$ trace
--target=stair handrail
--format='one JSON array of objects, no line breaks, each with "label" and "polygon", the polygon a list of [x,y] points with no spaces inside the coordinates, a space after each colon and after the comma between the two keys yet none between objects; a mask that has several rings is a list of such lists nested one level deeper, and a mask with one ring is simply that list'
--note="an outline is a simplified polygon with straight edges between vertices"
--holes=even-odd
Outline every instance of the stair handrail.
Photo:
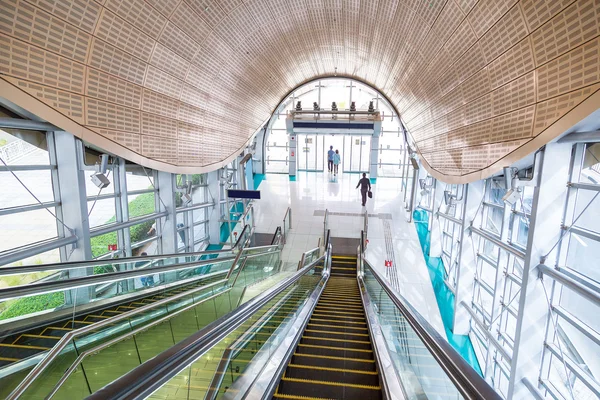
[{"label": "stair handrail", "polygon": [[134,399],[146,397],[162,386],[199,356],[207,351],[219,341],[239,327],[245,320],[278,295],[295,283],[320,262],[324,260],[324,256],[282,281],[274,287],[248,302],[240,306],[239,308],[211,323],[191,336],[132,370],[86,398],[92,400],[115,399]]},{"label": "stair handrail", "polygon": [[432,355],[464,398],[472,399],[500,400],[501,396],[478,374],[450,344],[404,297],[391,288],[384,277],[362,256],[362,263],[364,268],[368,268],[376,280]]}]

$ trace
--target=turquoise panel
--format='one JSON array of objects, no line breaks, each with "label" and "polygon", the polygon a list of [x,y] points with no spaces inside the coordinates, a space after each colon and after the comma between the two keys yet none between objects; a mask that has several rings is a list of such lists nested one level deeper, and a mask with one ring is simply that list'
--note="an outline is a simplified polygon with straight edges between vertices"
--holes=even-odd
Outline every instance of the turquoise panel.
[{"label": "turquoise panel", "polygon": [[432,283],[437,302],[442,318],[447,337],[449,342],[476,371],[482,376],[482,373],[470,339],[468,335],[455,335],[452,331],[454,312],[455,298],[453,293],[449,289],[444,282],[447,275],[442,259],[438,257],[429,257],[430,241],[430,233],[428,229],[429,212],[422,210],[416,210],[413,214],[413,218],[423,253]]}]

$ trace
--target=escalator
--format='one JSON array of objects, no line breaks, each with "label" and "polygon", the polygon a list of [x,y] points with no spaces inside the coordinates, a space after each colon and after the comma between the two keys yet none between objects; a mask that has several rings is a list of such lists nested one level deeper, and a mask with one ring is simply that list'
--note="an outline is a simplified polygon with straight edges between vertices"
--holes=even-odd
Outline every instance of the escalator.
[{"label": "escalator", "polygon": [[378,373],[358,286],[355,279],[348,277],[347,268],[337,275],[332,264],[332,275],[328,282],[302,335],[300,342],[296,348],[273,397],[277,399],[325,398],[340,399],[382,399],[382,394]]},{"label": "escalator", "polygon": [[[33,377],[23,388],[23,395],[18,397],[35,399],[46,396],[39,393],[48,393],[59,383],[62,376],[72,367],[77,368],[68,373],[77,378],[81,368],[111,360],[115,366],[107,366],[98,377],[107,383],[119,376],[118,373],[143,362],[237,307],[245,295],[246,287],[269,277],[279,271],[281,247],[276,245],[259,248],[246,248],[239,252],[237,257],[227,255],[223,257],[201,256],[198,262],[190,261],[186,254],[184,263],[158,267],[168,272],[162,273],[156,287],[126,294],[127,300],[120,302],[116,300],[92,310],[88,307],[85,311],[66,319],[63,313],[61,318],[45,318],[41,324],[4,337],[0,346],[5,365],[0,367],[0,399]],[[143,271],[127,271],[123,274],[135,273],[139,276]],[[116,282],[131,282],[131,278],[123,278]],[[124,355],[117,352],[124,347],[128,348]],[[105,279],[101,277],[85,277],[79,279]],[[60,282],[46,284],[65,285]],[[67,391],[74,387],[65,385]],[[146,274],[154,271],[143,269]]]},{"label": "escalator", "polygon": [[[108,384],[92,392],[88,399],[225,399],[395,399],[414,398],[457,399],[461,398],[495,400],[501,398],[426,320],[399,294],[392,290],[383,275],[370,265],[364,257],[363,239],[356,255],[334,255],[328,233],[324,255],[301,265],[296,273],[257,297]],[[87,377],[82,381],[89,385],[94,379]]]},{"label": "escalator", "polygon": [[153,294],[132,299],[103,308],[74,315],[69,318],[43,322],[41,325],[16,333],[11,334],[0,338],[0,368],[7,366],[51,349],[68,332],[94,324],[156,302],[201,286],[207,285],[223,278],[222,274],[201,278],[190,283],[158,292]]}]

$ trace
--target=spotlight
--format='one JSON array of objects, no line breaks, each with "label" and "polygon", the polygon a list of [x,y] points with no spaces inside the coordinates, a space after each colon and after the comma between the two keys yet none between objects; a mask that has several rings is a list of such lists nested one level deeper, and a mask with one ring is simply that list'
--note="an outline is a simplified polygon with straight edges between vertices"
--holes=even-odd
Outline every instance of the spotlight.
[{"label": "spotlight", "polygon": [[104,189],[110,185],[110,182],[107,177],[106,174],[108,166],[108,155],[103,153],[100,157],[100,163],[96,163],[95,168],[96,166],[96,172],[90,176],[91,181],[100,189]]},{"label": "spotlight", "polygon": [[314,111],[318,111],[320,110],[319,108],[319,104],[317,102],[313,102],[313,109]]},{"label": "spotlight", "polygon": [[356,111],[356,105],[354,101],[352,103],[351,101],[350,111]]},{"label": "spotlight", "polygon": [[186,185],[184,194],[182,196],[182,204],[185,206],[191,203],[192,202],[192,198],[191,194],[192,190],[192,182],[187,182],[187,185]]},{"label": "spotlight", "polygon": [[370,101],[369,103],[368,112],[374,112],[375,110],[374,106],[373,101]]},{"label": "spotlight", "polygon": [[445,190],[444,193],[444,200],[445,204],[449,206],[452,205],[454,197],[451,193],[450,191]]},{"label": "spotlight", "polygon": [[301,101],[298,101],[295,108],[296,111],[302,111]]},{"label": "spotlight", "polygon": [[332,111],[338,111],[338,108],[336,102],[332,102]]},{"label": "spotlight", "polygon": [[520,197],[519,189],[514,189],[510,188],[512,189],[507,190],[506,194],[502,197],[502,201],[509,204],[514,205]]}]

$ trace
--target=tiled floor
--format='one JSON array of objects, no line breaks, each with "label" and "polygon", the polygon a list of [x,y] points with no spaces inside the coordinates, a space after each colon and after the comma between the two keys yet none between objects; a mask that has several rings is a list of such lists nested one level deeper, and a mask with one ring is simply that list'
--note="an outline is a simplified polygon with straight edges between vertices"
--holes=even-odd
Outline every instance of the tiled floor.
[{"label": "tiled floor", "polygon": [[[295,269],[302,253],[317,246],[319,238],[323,236],[323,213],[326,208],[330,213],[328,226],[333,237],[359,238],[364,221],[362,214],[366,211],[370,214],[368,233],[369,244],[366,253],[367,260],[387,276],[391,271],[383,265],[386,259],[394,258],[398,291],[441,333],[445,335],[441,318],[436,302],[432,286],[414,225],[406,222],[403,199],[400,189],[401,179],[389,178],[379,178],[373,186],[373,199],[369,200],[364,208],[360,205],[360,193],[356,186],[359,178],[359,174],[344,174],[334,177],[326,173],[300,172],[295,181],[290,181],[288,175],[268,174],[260,186],[261,200],[254,202],[256,232],[274,232],[277,226],[281,226],[287,207],[292,208],[292,228],[282,255],[284,269]],[[385,223],[389,224],[387,249],[385,230]]]}]

